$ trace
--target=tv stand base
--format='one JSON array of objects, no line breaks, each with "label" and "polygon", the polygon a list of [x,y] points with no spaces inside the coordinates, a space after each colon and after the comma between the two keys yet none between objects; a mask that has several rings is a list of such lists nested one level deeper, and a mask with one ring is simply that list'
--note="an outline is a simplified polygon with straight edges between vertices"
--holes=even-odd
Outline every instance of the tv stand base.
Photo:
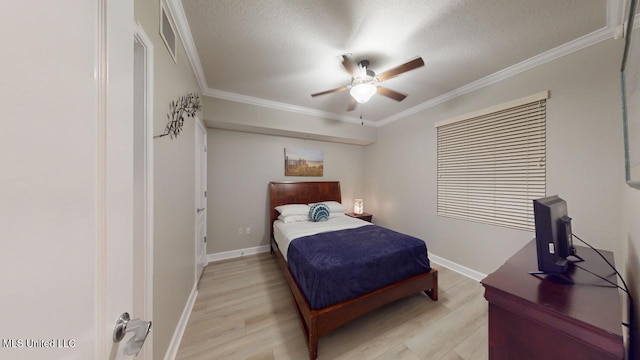
[{"label": "tv stand base", "polygon": [[558,273],[554,273],[538,271],[530,271],[529,274],[542,279],[546,278],[548,279],[566,284],[575,284],[573,280],[565,275],[566,274]]}]

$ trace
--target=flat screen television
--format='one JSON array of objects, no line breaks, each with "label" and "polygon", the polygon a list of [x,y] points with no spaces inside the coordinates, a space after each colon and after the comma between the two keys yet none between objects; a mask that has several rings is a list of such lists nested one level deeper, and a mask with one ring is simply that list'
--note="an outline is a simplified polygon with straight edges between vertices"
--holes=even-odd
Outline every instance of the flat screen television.
[{"label": "flat screen television", "polygon": [[568,257],[573,255],[576,259],[581,260],[577,255],[572,240],[571,219],[568,215],[567,205],[566,201],[556,195],[533,200],[535,227],[538,267],[538,271],[530,272],[533,274],[554,274],[561,275],[565,273],[569,262]]}]

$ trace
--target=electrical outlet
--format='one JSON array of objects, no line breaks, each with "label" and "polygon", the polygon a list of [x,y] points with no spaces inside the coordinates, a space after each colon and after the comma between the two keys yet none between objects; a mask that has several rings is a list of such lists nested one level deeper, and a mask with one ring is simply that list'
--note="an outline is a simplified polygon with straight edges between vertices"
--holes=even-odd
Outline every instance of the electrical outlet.
[{"label": "electrical outlet", "polygon": [[251,229],[250,227],[246,227],[245,230],[245,234],[251,234]]},{"label": "electrical outlet", "polygon": [[237,235],[243,235],[243,229],[241,228],[237,228]]}]

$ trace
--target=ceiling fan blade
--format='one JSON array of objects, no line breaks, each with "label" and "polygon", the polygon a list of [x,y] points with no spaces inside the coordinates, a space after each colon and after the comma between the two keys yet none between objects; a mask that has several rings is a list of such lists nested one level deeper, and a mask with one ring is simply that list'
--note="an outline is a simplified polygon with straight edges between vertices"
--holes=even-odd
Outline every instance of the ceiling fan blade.
[{"label": "ceiling fan blade", "polygon": [[357,104],[357,102],[354,97],[350,97],[350,102],[347,111],[353,111],[355,108]]},{"label": "ceiling fan blade", "polygon": [[377,77],[380,82],[390,79],[399,75],[405,72],[410,71],[419,67],[424,66],[424,60],[420,57],[413,60],[379,74]]},{"label": "ceiling fan blade", "polygon": [[337,88],[321,92],[313,94],[310,96],[314,97],[327,94],[342,92],[348,90],[348,86],[344,86]]},{"label": "ceiling fan blade", "polygon": [[397,101],[401,101],[405,99],[407,95],[402,94],[393,90],[383,87],[379,86],[377,90],[377,94],[381,95],[386,96]]},{"label": "ceiling fan blade", "polygon": [[342,58],[341,62],[343,66],[352,77],[355,76],[358,68],[358,66],[348,54],[344,54],[340,56]]}]

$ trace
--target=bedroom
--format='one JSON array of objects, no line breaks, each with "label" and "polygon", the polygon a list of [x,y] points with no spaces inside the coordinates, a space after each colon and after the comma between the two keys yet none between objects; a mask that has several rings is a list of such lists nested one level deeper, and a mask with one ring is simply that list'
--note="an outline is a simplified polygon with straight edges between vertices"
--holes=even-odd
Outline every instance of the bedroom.
[{"label": "bedroom", "polygon": [[[634,263],[634,244],[628,239],[607,234],[624,234],[618,219],[628,217],[625,202],[633,201],[634,190],[618,184],[624,171],[620,162],[621,145],[620,140],[621,124],[601,120],[620,117],[618,81],[619,61],[620,43],[610,39],[564,56],[462,96],[378,128],[376,142],[363,148],[357,146],[213,129],[209,129],[209,167],[217,170],[209,173],[211,183],[220,185],[212,190],[224,206],[209,205],[215,215],[209,218],[209,228],[220,229],[219,240],[210,242],[209,252],[218,257],[239,249],[265,246],[265,241],[261,234],[238,236],[234,230],[248,226],[266,228],[264,213],[261,209],[252,209],[245,201],[250,198],[262,203],[268,199],[261,185],[274,179],[284,180],[280,166],[282,149],[287,146],[325,150],[325,178],[342,180],[345,203],[350,204],[354,198],[364,198],[366,211],[374,214],[374,222],[426,239],[431,253],[450,261],[460,271],[479,280],[493,271],[531,239],[534,233],[439,217],[435,214],[436,191],[435,164],[436,151],[434,122],[498,104],[545,90],[551,90],[547,116],[547,194],[559,194],[568,200],[576,234],[586,233],[603,248],[612,250],[616,255],[616,264]],[[240,105],[223,99],[205,98],[204,114],[208,120],[238,119],[239,124],[254,126],[260,121],[278,121],[292,125],[299,116],[272,109],[263,109],[250,105]],[[232,183],[236,185],[241,178],[240,186],[229,190]],[[409,168],[405,164],[426,164]],[[627,277],[636,272],[630,266]],[[609,209],[605,214],[595,209]],[[243,199],[234,205],[234,199]]]},{"label": "bedroom", "polygon": [[[618,77],[622,43],[611,38],[376,129],[376,143],[367,146],[218,129],[208,130],[209,198],[221,201],[209,204],[209,256],[267,245],[266,185],[273,180],[285,180],[281,168],[284,146],[323,149],[325,156],[325,180],[341,180],[345,205],[355,198],[364,198],[366,211],[374,214],[374,222],[429,240],[429,251],[480,276],[493,271],[532,237],[532,233],[436,217],[433,204],[435,200],[435,131],[432,123],[544,90],[550,90],[548,121],[548,163],[547,194],[558,193],[568,200],[576,232],[590,239],[595,246],[615,252],[616,263],[631,284],[638,284],[640,233],[636,219],[640,216],[640,193],[624,184],[622,131]],[[163,139],[154,143],[155,220],[154,259],[154,354],[166,354],[193,289],[193,177],[177,174],[193,172],[193,123],[185,122],[185,131],[178,140]],[[25,56],[7,60],[24,75],[7,82],[16,88],[36,92],[35,97],[51,99],[46,104],[56,109],[56,116],[43,112],[29,115],[30,124],[40,125],[38,143],[16,163],[12,162],[8,170],[26,174],[22,180],[37,187],[78,193],[70,185],[89,184],[80,190],[87,198],[74,198],[60,215],[66,227],[74,229],[79,214],[68,209],[75,206],[93,213],[92,178],[83,171],[73,184],[53,168],[46,172],[48,179],[24,169],[20,163],[32,163],[44,168],[54,159],[59,159],[60,169],[75,168],[67,149],[53,148],[46,135],[63,133],[49,119],[68,120],[65,111],[54,106],[55,100],[65,101],[54,85],[41,89],[30,89],[27,84],[39,83],[58,84],[67,80],[54,76],[59,63],[42,64]],[[60,247],[76,248],[88,277],[67,277],[72,271],[58,268],[50,254],[72,264],[77,257],[55,251],[34,228],[27,233],[8,231],[16,241],[13,254],[2,263],[18,266],[27,261],[35,264],[32,272],[15,275],[3,289],[20,289],[44,271],[59,279],[51,286],[64,289],[67,281],[92,284],[96,271],[93,264],[94,246],[88,247],[82,240],[93,228],[70,232],[46,221],[62,200],[45,192],[32,195],[17,183],[4,188],[10,201],[25,195],[36,210],[37,221]],[[129,16],[139,21],[153,39],[155,53],[154,99],[155,129],[164,129],[169,101],[185,93],[199,91],[199,85],[180,43],[177,63],[173,63],[156,31],[158,24],[158,1],[137,1]],[[253,121],[259,113],[261,119],[279,119],[286,127],[304,116],[203,96],[203,120],[235,118]],[[66,301],[70,296],[79,297],[93,294],[91,286],[79,294],[53,290],[53,299],[43,312],[23,321],[24,336],[37,336],[29,333],[44,317],[54,313],[69,314],[77,309]],[[3,153],[25,151],[24,146],[10,141],[23,138],[34,126],[18,122],[8,131]],[[28,34],[10,46],[13,52],[31,54],[29,43],[43,43],[42,35]],[[38,292],[8,301],[2,316],[16,320],[13,311],[21,302],[44,296]],[[68,335],[81,338],[75,327],[97,326],[79,321],[69,323]],[[31,103],[12,95],[5,97],[22,109],[31,108]],[[70,16],[80,28],[93,29],[93,22],[83,22],[80,15]],[[46,23],[47,16],[40,14],[15,18]],[[94,129],[79,127],[76,133],[94,139]],[[16,216],[15,224],[31,224],[30,216]],[[73,149],[95,151],[93,140]],[[32,74],[27,66],[46,67],[44,73]],[[83,308],[82,317],[92,318],[94,308]],[[347,131],[367,132],[370,128],[357,125]],[[250,234],[237,235],[237,228],[251,228]],[[78,14],[93,14],[94,9],[81,7]],[[11,32],[19,23],[6,23],[5,32]],[[82,114],[76,114],[72,124],[81,125]],[[67,316],[51,316],[51,325]],[[92,96],[77,94],[91,104]],[[406,163],[426,165],[407,169]],[[66,336],[55,332],[38,336]],[[70,15],[47,9],[63,18]],[[16,109],[15,118],[25,118]],[[82,159],[93,169],[90,159]],[[52,36],[43,42],[59,40]],[[2,332],[3,337],[16,336]]]}]

